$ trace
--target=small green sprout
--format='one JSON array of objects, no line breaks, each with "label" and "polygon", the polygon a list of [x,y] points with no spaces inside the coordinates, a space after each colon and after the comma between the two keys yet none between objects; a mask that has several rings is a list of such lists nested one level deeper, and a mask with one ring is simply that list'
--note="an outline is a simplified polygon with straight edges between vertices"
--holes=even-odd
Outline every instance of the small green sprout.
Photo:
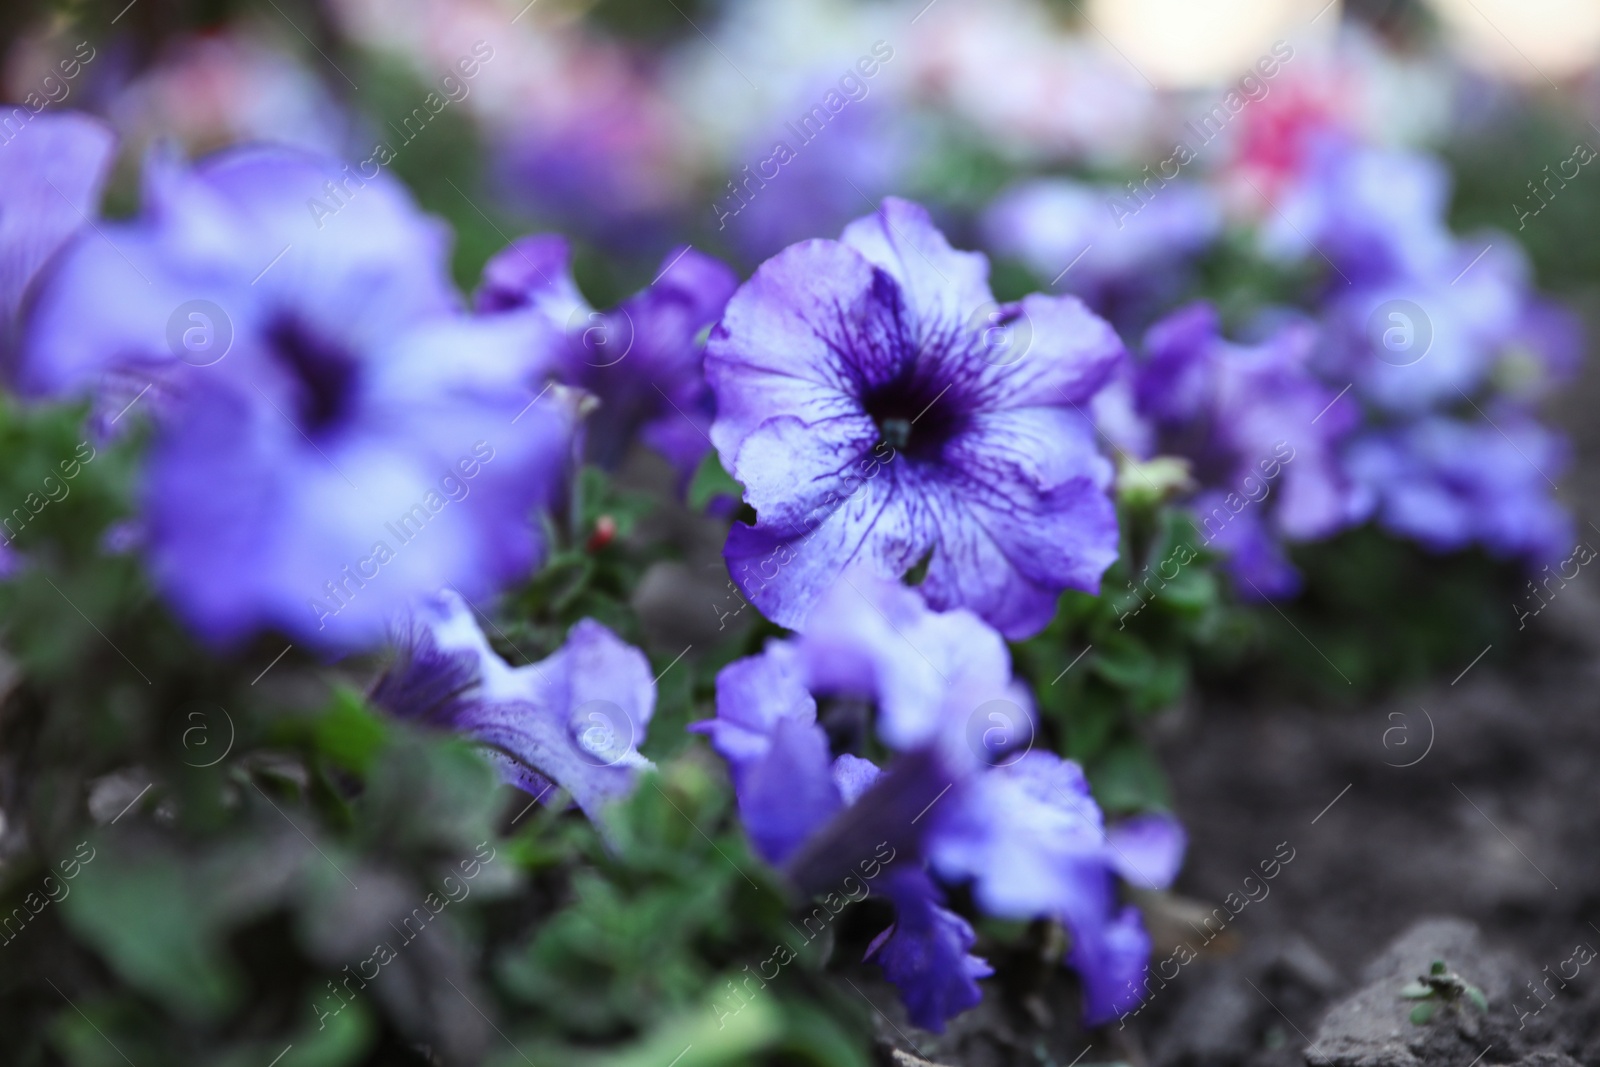
[{"label": "small green sprout", "polygon": [[1430,1022],[1441,1007],[1458,1006],[1464,1001],[1469,1002],[1481,1012],[1488,1013],[1487,999],[1481,989],[1469,983],[1459,975],[1450,971],[1442,960],[1434,960],[1428,973],[1407,984],[1399,993],[1402,998],[1423,1001],[1414,1006],[1409,1016],[1412,1023],[1422,1025]]}]

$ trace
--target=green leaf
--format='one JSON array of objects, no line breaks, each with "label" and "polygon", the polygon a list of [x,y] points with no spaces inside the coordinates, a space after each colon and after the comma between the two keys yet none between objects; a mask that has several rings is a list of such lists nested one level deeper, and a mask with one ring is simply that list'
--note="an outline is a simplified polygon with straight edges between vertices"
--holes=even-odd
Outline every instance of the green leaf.
[{"label": "green leaf", "polygon": [[1415,1005],[1409,1015],[1410,1022],[1421,1026],[1431,1021],[1437,1011],[1437,1004],[1432,1000]]},{"label": "green leaf", "polygon": [[797,1002],[786,1002],[784,1006],[785,1032],[781,1045],[782,1050],[819,1067],[871,1067],[872,1061],[861,1037],[850,1033],[832,1016],[810,1005]]},{"label": "green leaf", "polygon": [[669,758],[689,745],[695,737],[685,729],[700,713],[693,702],[697,671],[695,663],[684,661],[674,664],[666,657],[661,657],[660,668],[663,672],[658,675],[656,708],[645,737],[641,740],[639,751],[648,758],[659,761]]},{"label": "green leaf", "polygon": [[280,1042],[253,1041],[240,1044],[223,1057],[211,1062],[213,1067],[263,1067],[285,1051],[285,1045],[292,1045],[293,1051],[280,1062],[283,1067],[343,1067],[361,1061],[376,1035],[377,1027],[364,1005],[358,1001],[335,1013],[328,1013],[319,1023],[309,1022]]},{"label": "green leaf", "polygon": [[715,449],[708,452],[693,476],[688,491],[688,502],[692,508],[703,511],[714,498],[725,495],[737,500],[743,500],[743,488],[723,467]]},{"label": "green leaf", "polygon": [[1153,656],[1151,669],[1141,684],[1131,695],[1134,710],[1145,714],[1161,710],[1172,705],[1182,694],[1188,682],[1188,656],[1176,653]]},{"label": "green leaf", "polygon": [[1482,1013],[1487,1013],[1488,1009],[1488,1003],[1485,995],[1477,986],[1467,985],[1463,993],[1472,1004]]},{"label": "green leaf", "polygon": [[1156,668],[1155,657],[1143,642],[1129,634],[1109,634],[1096,644],[1095,657],[1091,664],[1093,671],[1113,684],[1125,689],[1136,689],[1147,682]]},{"label": "green leaf", "polygon": [[659,1029],[631,1047],[597,1062],[597,1067],[660,1067],[678,1057],[676,1067],[719,1067],[749,1063],[751,1056],[772,1046],[784,1032],[783,1016],[771,997],[750,1000],[736,1013],[718,1015],[710,1006],[682,1016]]},{"label": "green leaf", "polygon": [[314,728],[314,739],[317,747],[333,764],[363,776],[370,770],[379,751],[388,738],[388,723],[370,710],[360,693],[346,686],[339,686],[335,691],[333,699],[324,714],[317,719]]},{"label": "green leaf", "polygon": [[118,855],[102,842],[99,862],[86,867],[62,905],[69,927],[101,953],[124,980],[154,997],[180,1016],[196,1020],[217,1018],[233,1004],[244,986],[224,952],[218,902],[171,857],[154,853],[138,858]]},{"label": "green leaf", "polygon": [[1219,601],[1221,589],[1215,573],[1196,562],[1192,562],[1180,570],[1161,591],[1159,600],[1169,607],[1189,613],[1199,613]]},{"label": "green leaf", "polygon": [[1404,998],[1415,999],[1431,997],[1435,992],[1432,986],[1420,981],[1413,981],[1401,989],[1399,995]]},{"label": "green leaf", "polygon": [[1152,753],[1138,741],[1120,742],[1087,768],[1094,795],[1100,806],[1109,812],[1135,812],[1170,808],[1170,795],[1165,776]]}]

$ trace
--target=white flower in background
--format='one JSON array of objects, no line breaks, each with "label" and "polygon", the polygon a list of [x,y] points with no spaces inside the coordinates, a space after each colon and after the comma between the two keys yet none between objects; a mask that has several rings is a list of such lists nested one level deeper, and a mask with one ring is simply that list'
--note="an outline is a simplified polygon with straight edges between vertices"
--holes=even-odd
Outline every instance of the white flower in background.
[{"label": "white flower in background", "polygon": [[1115,164],[1147,155],[1162,112],[1158,95],[1125,61],[1078,34],[1033,0],[996,0],[982,4],[941,0],[918,17],[912,46],[904,50],[922,98],[958,114],[1008,156],[1022,162],[1080,158]]},{"label": "white flower in background", "polygon": [[746,0],[727,6],[717,24],[701,23],[710,40],[693,34],[669,66],[666,89],[686,114],[694,116],[695,134],[704,151],[719,160],[735,156],[753,138],[781,135],[783,122],[802,104],[818,103],[826,89],[849,71],[881,41],[893,49],[894,59],[882,65],[867,83],[869,96],[902,95],[909,78],[914,9],[901,4],[863,4],[841,0]]}]

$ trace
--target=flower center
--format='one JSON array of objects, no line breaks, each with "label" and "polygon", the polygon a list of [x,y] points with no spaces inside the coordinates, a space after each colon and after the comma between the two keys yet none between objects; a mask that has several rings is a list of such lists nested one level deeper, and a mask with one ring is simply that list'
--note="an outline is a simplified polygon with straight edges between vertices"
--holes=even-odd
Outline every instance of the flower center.
[{"label": "flower center", "polygon": [[879,424],[882,440],[897,450],[905,450],[910,443],[912,424],[910,420],[898,418],[888,418]]},{"label": "flower center", "polygon": [[945,444],[959,432],[963,421],[947,383],[943,385],[919,380],[907,373],[868,393],[864,399],[864,408],[878,430],[881,443],[916,458],[937,459]]},{"label": "flower center", "polygon": [[348,415],[354,400],[359,367],[356,359],[343,348],[316,335],[303,323],[291,316],[277,319],[267,332],[269,350],[295,383],[295,424],[309,436],[316,437],[336,426]]}]

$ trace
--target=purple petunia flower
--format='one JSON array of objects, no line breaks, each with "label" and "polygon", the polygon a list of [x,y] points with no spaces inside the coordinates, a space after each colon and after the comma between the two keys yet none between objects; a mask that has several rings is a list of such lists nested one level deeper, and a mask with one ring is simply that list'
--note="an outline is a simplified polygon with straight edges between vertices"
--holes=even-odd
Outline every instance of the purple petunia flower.
[{"label": "purple petunia flower", "polygon": [[28,120],[13,134],[8,126],[0,143],[0,356],[12,351],[14,322],[34,277],[56,251],[98,211],[100,195],[114,151],[115,137],[100,121],[75,112],[34,114],[24,109],[0,107],[0,115],[22,114]]},{"label": "purple petunia flower", "polygon": [[[1090,1020],[1105,1021],[1105,1004],[1119,1005],[1149,951],[1135,912],[1116,909],[1115,877],[1146,887],[1166,887],[1175,875],[1184,844],[1182,831],[1169,816],[1145,815],[1108,831],[1076,764],[1030,750],[1034,718],[1027,691],[1015,682],[1001,636],[969,611],[933,612],[913,590],[858,569],[847,573],[815,606],[806,631],[789,640],[770,642],[763,654],[730,664],[718,677],[717,718],[693,725],[729,763],[744,824],[757,850],[808,891],[838,884],[871,849],[893,848],[884,889],[896,908],[895,924],[876,939],[868,953],[900,991],[914,1022],[933,1031],[979,1000],[976,980],[990,972],[987,963],[969,954],[975,938],[966,922],[946,908],[931,875],[973,884],[974,896],[986,912],[1013,918],[1051,917],[1070,926]],[[864,742],[856,717],[863,708],[877,708],[871,730],[896,754],[883,769],[840,746]]]},{"label": "purple petunia flower", "polygon": [[928,832],[930,864],[947,880],[972,880],[975,901],[989,914],[1012,919],[1050,917],[1061,921],[1071,933],[1073,944],[1069,960],[1084,984],[1084,1018],[1091,1025],[1104,1024],[1136,1003],[1140,994],[1129,985],[1142,972],[1151,946],[1133,907],[1117,908],[1114,877],[1118,875],[1144,888],[1166,888],[1175,874],[1187,841],[1181,827],[1171,817],[1152,814],[1141,817],[1137,826],[1108,833],[1079,766],[1044,751],[1031,751],[1014,761],[968,779]]},{"label": "purple petunia flower", "polygon": [[529,571],[544,547],[532,514],[545,505],[564,468],[570,430],[569,407],[557,397],[530,404],[558,353],[559,337],[532,318],[477,319],[464,315],[446,272],[448,233],[385,174],[366,177],[321,157],[283,149],[257,148],[224,152],[190,168],[157,158],[149,172],[143,215],[80,238],[63,254],[36,296],[17,370],[19,386],[34,394],[77,394],[121,386],[114,423],[140,400],[158,421],[143,491],[150,569],[177,611],[208,639],[225,644],[271,626],[326,652],[378,644],[397,610],[448,585],[478,597]]},{"label": "purple petunia flower", "polygon": [[1359,286],[1384,283],[1396,277],[1437,274],[1455,255],[1455,240],[1444,221],[1450,198],[1450,178],[1443,163],[1421,153],[1360,145],[1343,136],[1330,134],[1319,138],[1311,148],[1300,178],[1277,203],[1277,209],[1262,230],[1262,242],[1269,256],[1286,260],[1325,258],[1339,273],[1340,283]]},{"label": "purple petunia flower", "polygon": [[1351,443],[1345,460],[1358,489],[1352,507],[1358,518],[1372,518],[1384,529],[1436,551],[1455,551],[1478,544],[1497,557],[1519,559],[1536,566],[1568,555],[1576,538],[1574,519],[1552,495],[1550,479],[1559,476],[1567,465],[1569,449],[1564,438],[1508,405],[1491,413],[1492,422],[1468,422],[1440,415],[1421,419],[1398,428],[1367,432]]},{"label": "purple petunia flower", "polygon": [[[1326,341],[1318,361],[1326,379],[1353,382],[1359,394],[1381,410],[1411,418],[1438,406],[1451,406],[1486,387],[1503,352],[1520,336],[1529,342],[1524,353],[1537,363],[1545,361],[1543,330],[1525,317],[1530,311],[1529,269],[1524,256],[1510,243],[1484,240],[1472,245],[1464,241],[1436,272],[1420,275],[1398,275],[1386,281],[1332,292],[1325,304]],[[1550,356],[1559,362],[1565,336],[1553,335]]]},{"label": "purple petunia flower", "polygon": [[[927,152],[926,135],[909,117],[906,106],[878,96],[849,103],[820,130],[812,131],[808,109],[832,87],[822,82],[796,94],[788,106],[754,127],[758,132],[743,141],[733,158],[745,162],[720,191],[712,207],[718,232],[725,229],[747,262],[758,262],[796,242],[835,231],[859,214],[863,196],[874,199],[903,184],[917,158]],[[801,116],[801,124],[780,121],[780,116]]]},{"label": "purple petunia flower", "polygon": [[[1336,388],[1352,382],[1361,396],[1387,412],[1415,418],[1436,407],[1452,405],[1484,388],[1546,382],[1571,372],[1575,328],[1532,293],[1530,265],[1512,237],[1494,232],[1458,239],[1448,227],[1449,179],[1442,162],[1418,153],[1376,148],[1329,136],[1318,142],[1302,175],[1266,226],[1263,237],[1269,255],[1327,265],[1333,271],[1325,280],[1325,339],[1317,360],[1319,370]],[[1499,381],[1507,357],[1523,364],[1510,370],[1516,381]]]},{"label": "purple petunia flower", "polygon": [[710,434],[726,470],[742,483],[759,522],[734,526],[724,551],[731,574],[742,592],[774,621],[796,628],[843,571],[855,562],[894,580],[926,561],[921,592],[935,608],[968,607],[1011,638],[1027,637],[1047,624],[1064,587],[1094,591],[1116,552],[1116,517],[1107,494],[1111,465],[1096,451],[1092,426],[1081,410],[1125,355],[1115,332],[1074,298],[1033,295],[1016,304],[994,305],[983,255],[953,251],[920,206],[889,197],[878,213],[849,224],[840,240],[803,241],[765,262],[735,294],[707,346],[706,366],[719,411]]},{"label": "purple petunia flower", "polygon": [[869,946],[863,959],[880,964],[887,979],[900,990],[910,1019],[917,1026],[937,1032],[943,1031],[945,1020],[979,1004],[983,996],[976,980],[993,975],[993,968],[985,961],[968,953],[977,938],[968,921],[943,906],[943,894],[924,870],[913,868],[891,869],[886,875],[886,894],[895,906],[895,922],[877,936]]},{"label": "purple petunia flower", "polygon": [[487,746],[505,781],[542,799],[552,787],[563,789],[591,819],[598,821],[605,805],[630,793],[642,771],[654,766],[637,751],[654,710],[655,688],[648,658],[592,618],[575,624],[563,646],[544,660],[513,669],[493,651],[468,606],[459,596],[448,592],[419,607],[400,637],[398,660],[373,689],[373,702],[400,718],[466,733]]},{"label": "purple petunia flower", "polygon": [[[1265,236],[1270,252],[1330,263],[1316,369],[1330,385],[1350,387],[1382,421],[1350,441],[1341,461],[1355,487],[1346,507],[1353,521],[1373,520],[1390,533],[1415,540],[1433,551],[1451,551],[1478,544],[1495,555],[1539,564],[1570,549],[1572,520],[1545,489],[1565,462],[1565,443],[1531,419],[1528,407],[1573,373],[1582,343],[1577,321],[1534,293],[1527,259],[1509,235],[1491,233],[1460,240],[1447,227],[1449,183],[1443,164],[1420,154],[1378,149],[1331,137],[1317,145],[1305,174],[1282,203],[1282,225],[1270,224]],[[1246,527],[1232,534],[1270,567],[1265,540]],[[1472,406],[1485,421],[1462,421],[1447,412]]]},{"label": "purple petunia flower", "polygon": [[1131,196],[1125,188],[1052,178],[1031,180],[1003,192],[984,212],[982,223],[988,242],[998,253],[1021,260],[1036,276],[1055,279],[1068,291],[1078,294],[1095,310],[1125,329],[1147,322],[1146,315],[1181,286],[1190,263],[1221,235],[1223,217],[1217,198],[1203,186],[1184,181],[1168,182],[1145,203]]},{"label": "purple petunia flower", "polygon": [[1277,542],[1315,540],[1332,534],[1348,523],[1348,487],[1337,449],[1360,415],[1353,402],[1338,403],[1339,392],[1320,383],[1308,365],[1319,335],[1313,323],[1298,319],[1281,320],[1258,344],[1237,344],[1223,338],[1216,310],[1203,301],[1175,311],[1149,330],[1135,375],[1134,393],[1138,410],[1158,431],[1160,450],[1189,457],[1204,491],[1193,503],[1202,540],[1228,555],[1228,568],[1244,597],[1279,597],[1297,592],[1299,579]]},{"label": "purple petunia flower", "polygon": [[598,312],[583,300],[570,273],[570,247],[562,236],[542,235],[522,238],[489,260],[476,303],[482,313],[502,313],[530,307],[566,337],[560,374],[563,380],[598,397],[601,406],[585,429],[588,459],[608,469],[617,466],[636,437],[668,458],[686,484],[711,446],[707,434],[716,408],[702,371],[702,334],[719,317],[738,280],[723,263],[687,247],[669,253],[656,280],[610,312]]}]

